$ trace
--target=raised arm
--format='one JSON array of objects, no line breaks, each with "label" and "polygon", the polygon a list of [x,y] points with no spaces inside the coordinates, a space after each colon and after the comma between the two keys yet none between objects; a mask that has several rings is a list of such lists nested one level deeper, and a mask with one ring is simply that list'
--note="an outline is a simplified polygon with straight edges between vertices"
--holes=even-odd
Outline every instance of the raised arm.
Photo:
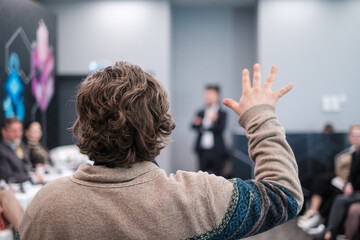
[{"label": "raised arm", "polygon": [[303,202],[303,196],[299,179],[298,178],[298,170],[294,155],[285,138],[285,132],[283,128],[276,119],[275,112],[275,108],[277,100],[293,88],[291,83],[277,91],[271,91],[276,77],[277,67],[273,66],[264,86],[261,85],[261,81],[260,64],[254,64],[253,86],[251,86],[249,72],[246,68],[242,74],[242,96],[238,102],[231,99],[226,99],[222,102],[240,116],[239,124],[245,128],[249,142],[249,153],[251,158],[255,163],[255,180],[250,180],[244,181],[240,179],[232,179],[235,193],[230,201],[236,203],[232,209],[230,206],[226,214],[233,216],[226,225],[229,231],[222,231],[230,239],[235,239],[252,235],[265,231],[290,219],[296,216],[301,209]]},{"label": "raised arm", "polygon": [[261,73],[259,64],[254,64],[253,84],[252,88],[248,69],[243,70],[242,83],[242,95],[239,102],[229,99],[225,99],[223,103],[237,113],[240,117],[239,124],[245,128],[249,142],[249,149],[250,157],[255,163],[255,180],[267,181],[287,188],[294,196],[298,201],[302,203],[302,193],[300,183],[298,177],[298,170],[294,155],[285,138],[285,132],[277,120],[275,114],[275,107],[278,99],[284,95],[292,89],[293,85],[290,84],[274,92],[272,89],[276,76],[277,70],[277,66],[272,66],[271,71],[266,80],[264,86],[261,85]]}]

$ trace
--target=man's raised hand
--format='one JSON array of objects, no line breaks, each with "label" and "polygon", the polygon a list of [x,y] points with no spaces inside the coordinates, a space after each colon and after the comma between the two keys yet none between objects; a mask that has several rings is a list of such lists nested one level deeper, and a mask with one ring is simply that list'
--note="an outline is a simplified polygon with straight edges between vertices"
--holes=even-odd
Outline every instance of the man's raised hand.
[{"label": "man's raised hand", "polygon": [[248,69],[244,69],[242,72],[242,94],[239,102],[232,99],[227,98],[223,100],[223,104],[230,108],[240,116],[247,110],[253,106],[263,104],[267,104],[271,105],[275,107],[278,99],[284,95],[292,89],[293,85],[289,84],[282,88],[274,92],[272,90],[276,76],[276,74],[278,67],[273,65],[270,72],[263,87],[261,84],[261,77],[260,64],[255,64],[253,68],[254,69],[253,80],[253,86],[251,86],[250,79],[250,74]]}]

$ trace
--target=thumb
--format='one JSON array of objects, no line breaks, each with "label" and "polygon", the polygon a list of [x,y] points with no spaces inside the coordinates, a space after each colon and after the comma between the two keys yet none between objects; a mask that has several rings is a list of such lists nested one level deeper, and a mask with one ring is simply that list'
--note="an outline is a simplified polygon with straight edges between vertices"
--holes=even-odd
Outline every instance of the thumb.
[{"label": "thumb", "polygon": [[237,113],[236,109],[239,104],[239,103],[235,101],[232,99],[227,98],[223,100],[223,104],[231,109]]}]

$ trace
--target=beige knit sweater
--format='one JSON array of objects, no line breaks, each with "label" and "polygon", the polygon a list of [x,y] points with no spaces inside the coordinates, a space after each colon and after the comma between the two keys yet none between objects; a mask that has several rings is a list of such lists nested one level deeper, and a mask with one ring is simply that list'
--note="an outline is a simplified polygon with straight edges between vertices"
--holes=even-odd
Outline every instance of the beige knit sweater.
[{"label": "beige knit sweater", "polygon": [[273,106],[260,105],[250,109],[240,117],[239,123],[245,127],[249,141],[249,152],[256,165],[255,170],[255,180],[243,181],[239,179],[229,180],[202,172],[193,173],[181,171],[168,175],[160,168],[151,162],[138,163],[129,168],[108,168],[104,166],[82,165],[73,176],[53,181],[44,186],[29,205],[19,228],[17,239],[85,239],[205,239],[235,239],[259,233],[286,221],[295,216],[301,208],[303,202],[295,158],[285,139],[284,131],[276,119]]}]

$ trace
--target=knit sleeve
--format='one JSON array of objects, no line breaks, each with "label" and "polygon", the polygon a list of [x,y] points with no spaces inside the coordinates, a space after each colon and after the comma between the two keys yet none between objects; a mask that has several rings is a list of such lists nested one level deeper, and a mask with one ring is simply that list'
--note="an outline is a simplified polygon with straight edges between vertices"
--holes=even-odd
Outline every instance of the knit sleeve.
[{"label": "knit sleeve", "polygon": [[249,151],[251,159],[255,162],[255,180],[248,180],[244,181],[237,178],[230,180],[233,185],[232,195],[225,214],[221,222],[215,229],[188,239],[234,239],[243,238],[263,232],[271,228],[287,221],[295,217],[301,209],[303,202],[303,197],[300,183],[298,177],[298,170],[294,155],[285,138],[284,130],[278,122],[274,113],[274,108],[269,105],[261,105],[252,108],[242,115],[239,122],[246,130],[249,141]]},{"label": "knit sleeve", "polygon": [[300,182],[298,176],[298,167],[292,150],[286,140],[285,131],[278,121],[275,115],[275,107],[266,104],[253,107],[244,113],[239,120],[239,124],[245,128],[249,142],[249,151],[250,157],[255,163],[255,179],[259,181],[265,181],[275,185],[280,186],[288,190],[291,195],[295,198],[298,205],[297,213],[301,210],[303,202],[303,195]]}]

